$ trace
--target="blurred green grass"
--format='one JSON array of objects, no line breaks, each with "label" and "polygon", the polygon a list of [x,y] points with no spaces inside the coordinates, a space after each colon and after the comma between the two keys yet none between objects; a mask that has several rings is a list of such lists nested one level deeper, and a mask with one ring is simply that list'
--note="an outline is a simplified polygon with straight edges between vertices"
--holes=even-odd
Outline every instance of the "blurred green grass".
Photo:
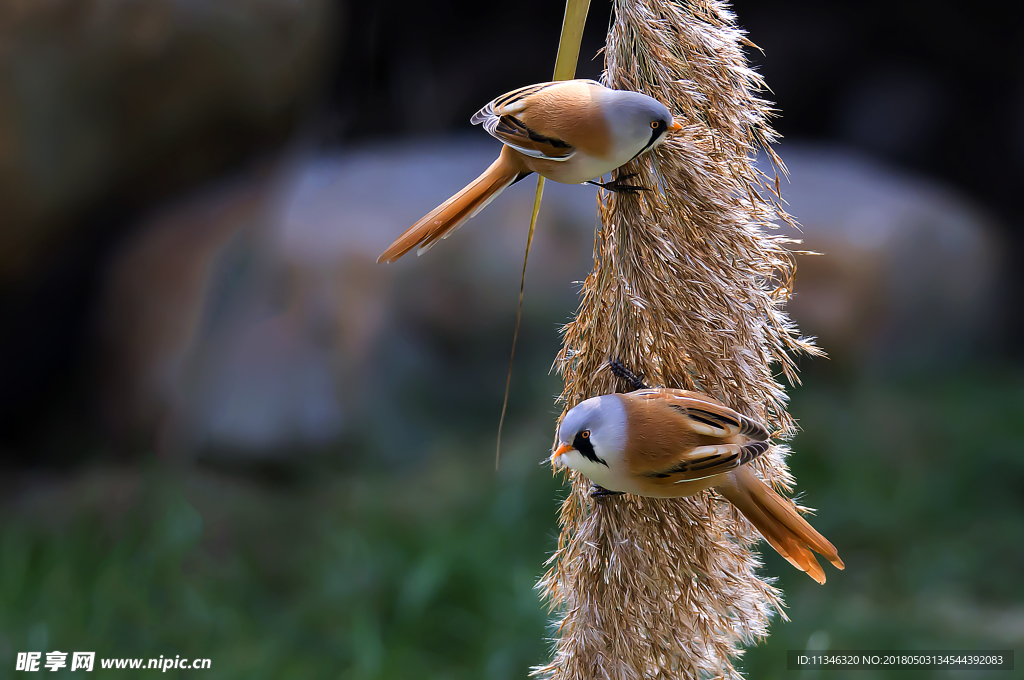
[{"label": "blurred green grass", "polygon": [[[168,671],[166,677],[243,678],[522,678],[548,655],[547,614],[533,587],[555,543],[557,506],[565,491],[538,462],[549,442],[551,422],[520,425],[496,475],[488,439],[440,446],[411,471],[392,458],[346,470],[322,461],[299,463],[288,474],[248,475],[151,461],[138,468],[95,468],[57,477],[24,476],[0,509],[0,677],[11,677],[18,651],[96,651],[98,657],[210,657],[210,671]],[[751,678],[905,677],[905,671],[799,674],[786,669],[786,650],[827,644],[834,649],[982,649],[1023,647],[1024,637],[1024,379],[1018,370],[975,370],[948,375],[851,385],[813,376],[794,395],[792,409],[803,425],[791,460],[805,504],[820,508],[813,523],[838,546],[848,568],[842,573],[828,567],[828,584],[820,587],[766,548],[765,574],[776,576],[786,595],[791,622],[774,621],[770,638],[747,652],[740,664]]]},{"label": "blurred green grass", "polygon": [[[849,389],[814,381],[794,392],[792,407],[804,430],[797,439],[791,463],[807,504],[820,509],[812,522],[838,546],[848,568],[842,572],[828,571],[828,583],[821,588],[787,566],[779,556],[766,551],[766,572],[777,575],[787,597],[792,623],[774,623],[770,640],[749,652],[744,666],[754,678],[794,677],[786,671],[786,650],[828,645],[833,649],[1011,649],[1024,647],[1024,418],[1024,381],[1019,370],[976,370],[889,382],[866,382]],[[819,677],[906,678],[908,671],[821,673]],[[1013,672],[935,671],[934,677],[1021,677]],[[928,671],[913,671],[913,677],[930,677]]]}]

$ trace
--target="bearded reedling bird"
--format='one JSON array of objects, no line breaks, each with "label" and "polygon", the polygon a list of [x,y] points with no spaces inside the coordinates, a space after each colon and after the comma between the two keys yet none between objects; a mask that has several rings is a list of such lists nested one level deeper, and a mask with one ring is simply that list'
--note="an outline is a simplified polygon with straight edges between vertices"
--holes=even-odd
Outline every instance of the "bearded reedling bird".
[{"label": "bearded reedling bird", "polygon": [[749,464],[769,449],[767,428],[701,393],[668,388],[646,388],[623,394],[609,394],[585,400],[567,413],[559,429],[559,445],[549,457],[554,467],[568,467],[580,472],[598,486],[592,495],[597,497],[625,493],[651,497],[687,497],[713,487],[729,500],[784,558],[822,584],[826,576],[811,551],[821,554],[840,570],[845,568],[834,546],[801,517],[791,502],[781,497],[755,475]]},{"label": "bearded reedling bird", "polygon": [[420,255],[479,212],[505,188],[535,172],[556,182],[571,184],[590,183],[613,191],[636,192],[646,189],[624,183],[631,175],[606,183],[592,181],[616,169],[663,142],[667,132],[681,129],[667,108],[655,99],[637,92],[609,89],[592,80],[571,80],[537,84],[521,88],[496,98],[471,117],[472,124],[482,124],[485,130],[504,144],[498,159],[477,179],[422,218],[405,232],[378,258],[377,262],[394,262],[415,247]]}]

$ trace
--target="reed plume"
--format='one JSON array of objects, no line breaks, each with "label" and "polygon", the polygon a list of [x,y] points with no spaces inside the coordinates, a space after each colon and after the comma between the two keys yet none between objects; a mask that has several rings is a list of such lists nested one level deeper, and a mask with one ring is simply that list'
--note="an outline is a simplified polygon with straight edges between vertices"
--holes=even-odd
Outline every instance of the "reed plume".
[{"label": "reed plume", "polygon": [[[560,399],[567,409],[591,396],[624,389],[608,368],[608,358],[617,358],[651,384],[700,390],[743,413],[769,423],[778,441],[794,434],[784,387],[773,377],[776,366],[791,384],[797,382],[794,353],[820,353],[809,339],[801,338],[783,308],[791,289],[795,269],[786,238],[774,231],[776,221],[792,222],[780,205],[777,173],[786,171],[771,149],[770,105],[759,96],[765,84],[748,65],[742,47],[750,45],[726,3],[713,0],[613,0],[614,19],[606,42],[604,84],[642,92],[661,100],[686,123],[683,131],[654,151],[620,169],[619,173],[639,173],[634,182],[658,190],[637,195],[609,194],[598,199],[601,224],[595,236],[595,266],[583,285],[578,313],[564,329],[563,347],[554,363],[566,382]],[[561,507],[559,544],[538,586],[558,616],[552,661],[533,673],[557,680],[661,678],[739,677],[733,663],[742,648],[765,636],[772,611],[781,611],[781,592],[755,573],[761,562],[751,546],[760,536],[713,491],[692,498],[663,500],[628,496],[592,501],[588,480],[572,472],[571,491]],[[789,491],[794,483],[785,465],[786,446],[778,445],[756,465],[758,473],[773,486]],[[759,148],[776,164],[770,175],[759,170],[753,159]]]}]

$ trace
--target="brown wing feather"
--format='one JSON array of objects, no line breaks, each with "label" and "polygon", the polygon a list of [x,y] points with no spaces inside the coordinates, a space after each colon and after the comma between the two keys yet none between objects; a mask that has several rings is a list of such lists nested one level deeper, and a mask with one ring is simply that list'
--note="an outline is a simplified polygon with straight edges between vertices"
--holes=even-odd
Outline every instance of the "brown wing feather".
[{"label": "brown wing feather", "polygon": [[740,435],[755,441],[765,441],[770,438],[766,427],[753,419],[740,414],[705,394],[685,390],[665,388],[635,390],[632,394],[641,399],[663,401],[673,408],[683,413],[693,420],[696,431],[710,436],[729,437]]},{"label": "brown wing feather", "polygon": [[624,457],[630,464],[630,470],[634,475],[647,477],[647,473],[663,471],[678,463],[680,454],[698,446],[725,443],[719,438],[711,438],[701,435],[693,430],[691,421],[679,412],[673,409],[663,400],[644,399],[635,393],[619,395],[626,410],[629,427],[628,445]]},{"label": "brown wing feather", "polygon": [[[632,473],[645,479],[646,483],[661,487],[668,487],[724,474],[750,462],[769,450],[766,432],[751,421],[706,395],[690,391],[669,389],[642,389],[621,396],[630,425],[629,450],[626,454]],[[764,433],[764,440],[751,441],[747,432]]]},{"label": "brown wing feather", "polygon": [[643,473],[650,483],[660,486],[666,486],[705,479],[729,472],[758,458],[770,448],[768,442],[752,442],[745,444],[724,444],[697,447],[686,452],[669,468],[662,470],[654,470]]},{"label": "brown wing feather", "polygon": [[606,88],[592,80],[573,80],[535,84],[513,91],[495,99],[475,114],[471,120],[475,124],[480,124],[496,138],[528,155],[555,161],[564,161],[573,155],[577,149],[591,156],[606,157],[611,149],[611,137],[599,99]]},{"label": "brown wing feather", "polygon": [[575,80],[560,83],[553,87],[546,88],[530,95],[526,101],[527,105],[517,116],[526,125],[541,135],[562,140],[586,155],[597,158],[608,158],[613,150],[612,137],[604,110],[610,91],[594,81],[586,80]]},{"label": "brown wing feather", "polygon": [[557,84],[556,82],[546,82],[519,88],[496,98],[479,110],[471,119],[472,124],[481,124],[489,118],[517,112],[523,107],[513,106],[530,95]]},{"label": "brown wing feather", "polygon": [[487,131],[504,143],[528,155],[557,161],[567,160],[575,153],[575,149],[567,143],[557,138],[543,135],[531,129],[517,117],[508,114],[498,117],[492,127],[489,122],[484,124]]}]

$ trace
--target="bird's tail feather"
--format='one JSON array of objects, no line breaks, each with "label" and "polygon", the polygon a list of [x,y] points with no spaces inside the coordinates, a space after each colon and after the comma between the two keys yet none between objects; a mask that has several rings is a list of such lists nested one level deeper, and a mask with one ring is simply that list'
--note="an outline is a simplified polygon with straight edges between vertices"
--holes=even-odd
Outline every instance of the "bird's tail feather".
[{"label": "bird's tail feather", "polygon": [[819,583],[825,583],[826,577],[812,551],[819,553],[841,570],[845,567],[834,546],[801,517],[793,504],[780,496],[758,478],[748,466],[744,466],[730,473],[728,482],[718,487],[724,496],[735,505],[773,547],[795,567],[807,573]]},{"label": "bird's tail feather", "polygon": [[439,240],[445,238],[466,221],[480,211],[503,190],[515,181],[521,170],[507,147],[503,147],[498,159],[473,182],[422,218],[406,231],[379,256],[377,263],[394,262],[419,245],[418,254],[422,254]]}]

